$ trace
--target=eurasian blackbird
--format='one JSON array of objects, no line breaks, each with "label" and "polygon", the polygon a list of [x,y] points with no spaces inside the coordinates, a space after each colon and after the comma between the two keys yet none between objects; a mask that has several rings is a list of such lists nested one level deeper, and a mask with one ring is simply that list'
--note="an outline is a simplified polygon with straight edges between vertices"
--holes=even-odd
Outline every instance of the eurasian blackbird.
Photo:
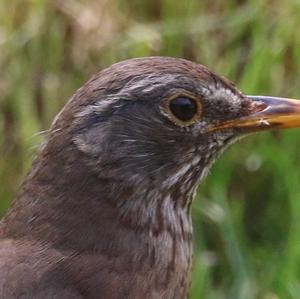
[{"label": "eurasian blackbird", "polygon": [[95,75],[77,91],[54,120],[49,130],[45,141],[17,197],[0,225],[0,299],[125,299],[186,299],[190,283],[192,259],[192,238],[191,205],[196,188],[205,177],[211,165],[219,154],[230,144],[247,133],[268,129],[300,126],[300,102],[280,98],[245,96],[228,81],[201,65],[182,59],[162,57],[152,57],[128,60],[115,64]]}]

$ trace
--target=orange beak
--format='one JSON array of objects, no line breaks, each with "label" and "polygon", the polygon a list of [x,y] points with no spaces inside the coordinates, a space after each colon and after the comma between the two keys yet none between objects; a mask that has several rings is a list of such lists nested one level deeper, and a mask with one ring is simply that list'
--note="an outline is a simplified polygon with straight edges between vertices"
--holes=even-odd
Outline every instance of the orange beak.
[{"label": "orange beak", "polygon": [[253,132],[265,130],[280,129],[300,127],[300,100],[263,96],[246,96],[251,102],[248,115],[240,118],[226,121],[210,128],[209,131],[213,131],[225,129],[238,129],[244,132]]}]

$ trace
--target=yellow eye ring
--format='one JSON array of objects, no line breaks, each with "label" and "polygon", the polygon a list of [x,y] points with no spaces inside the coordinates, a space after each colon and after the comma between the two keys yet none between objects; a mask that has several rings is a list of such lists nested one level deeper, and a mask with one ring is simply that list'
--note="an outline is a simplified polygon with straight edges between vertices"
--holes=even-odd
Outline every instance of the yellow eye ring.
[{"label": "yellow eye ring", "polygon": [[162,105],[162,110],[164,115],[166,116],[173,122],[177,125],[182,127],[190,125],[201,119],[202,113],[202,104],[200,99],[191,94],[183,93],[179,93],[173,95],[165,100]]}]

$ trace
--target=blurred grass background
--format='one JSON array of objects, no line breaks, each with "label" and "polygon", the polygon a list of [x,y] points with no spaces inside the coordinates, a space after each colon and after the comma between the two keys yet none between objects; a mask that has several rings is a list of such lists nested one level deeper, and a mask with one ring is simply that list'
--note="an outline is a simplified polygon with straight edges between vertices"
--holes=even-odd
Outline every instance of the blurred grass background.
[{"label": "blurred grass background", "polygon": [[[0,215],[4,214],[28,168],[43,138],[37,133],[47,129],[54,116],[76,89],[80,87],[93,73],[119,60],[137,56],[164,55],[182,57],[202,63],[234,81],[245,93],[300,97],[300,1],[258,0],[199,1],[143,0],[37,1],[0,0]],[[265,133],[247,138],[227,151],[212,169],[212,174],[200,188],[198,197],[194,205],[195,245],[193,282],[190,299],[217,299],[221,298],[244,299],[260,298],[265,299],[300,299],[300,129],[282,132]]]}]

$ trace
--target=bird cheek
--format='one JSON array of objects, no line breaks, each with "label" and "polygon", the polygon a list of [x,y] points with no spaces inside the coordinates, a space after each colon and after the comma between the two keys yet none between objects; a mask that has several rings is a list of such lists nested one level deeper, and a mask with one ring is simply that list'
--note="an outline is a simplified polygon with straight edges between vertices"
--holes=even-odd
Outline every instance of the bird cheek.
[{"label": "bird cheek", "polygon": [[106,142],[106,131],[101,128],[97,127],[94,127],[90,128],[86,131],[79,134],[76,134],[72,139],[74,143],[79,150],[80,151],[89,156],[94,157],[99,156],[103,151],[102,145],[107,143]]}]

